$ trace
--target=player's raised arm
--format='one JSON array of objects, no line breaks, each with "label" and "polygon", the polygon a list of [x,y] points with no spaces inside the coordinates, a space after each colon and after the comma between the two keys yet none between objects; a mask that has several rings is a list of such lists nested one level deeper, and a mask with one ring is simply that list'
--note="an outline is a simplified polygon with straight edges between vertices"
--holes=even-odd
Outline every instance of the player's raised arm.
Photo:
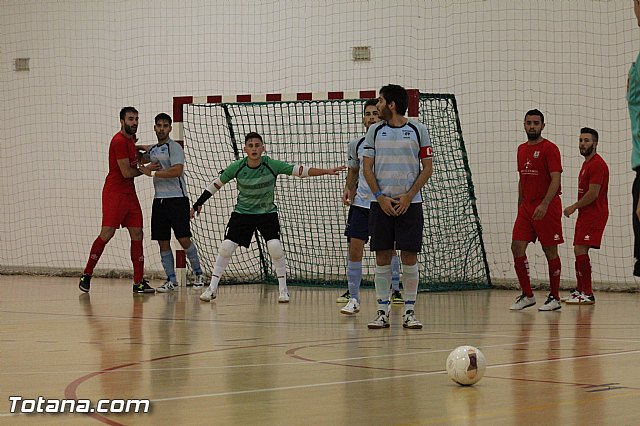
[{"label": "player's raised arm", "polygon": [[348,168],[343,165],[330,168],[326,169],[309,167],[304,165],[297,165],[293,167],[291,175],[301,177],[311,177],[327,175],[338,175],[342,171],[346,170]]}]

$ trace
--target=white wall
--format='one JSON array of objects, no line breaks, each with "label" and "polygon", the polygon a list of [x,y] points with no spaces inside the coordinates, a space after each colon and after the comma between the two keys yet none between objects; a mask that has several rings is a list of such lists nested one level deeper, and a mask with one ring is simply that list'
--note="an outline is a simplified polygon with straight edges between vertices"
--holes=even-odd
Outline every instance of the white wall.
[{"label": "white wall", "polygon": [[[563,178],[564,205],[575,199],[577,174],[582,160],[576,146],[580,126],[594,127],[602,133],[599,151],[609,163],[612,174],[610,186],[611,215],[602,250],[592,256],[596,280],[631,281],[632,254],[630,188],[633,177],[629,164],[630,134],[625,99],[626,73],[640,46],[640,37],[630,1],[506,0],[365,1],[361,0],[309,1],[189,1],[5,0],[0,7],[0,82],[2,89],[2,122],[0,132],[1,203],[0,208],[0,266],[16,265],[82,269],[100,223],[100,191],[106,174],[108,142],[119,126],[117,114],[122,105],[135,105],[141,113],[140,142],[153,142],[152,118],[159,111],[171,112],[172,96],[195,95],[374,89],[391,82],[429,92],[446,92],[457,96],[493,278],[512,278],[510,232],[516,209],[515,148],[525,137],[522,127],[524,111],[537,107],[547,115],[545,135],[560,146],[565,167]],[[102,268],[129,269],[128,236],[120,231],[100,262]],[[573,276],[572,241],[574,219],[565,220],[566,243],[561,249],[565,279]],[[539,247],[529,251],[533,277],[545,278],[546,266]],[[351,46],[371,45],[373,61],[361,64],[350,60]],[[151,181],[140,178],[137,184],[143,206],[151,206]],[[30,72],[13,72],[13,59],[31,57]],[[151,268],[160,269],[155,247],[147,238],[145,246]],[[150,207],[145,215],[147,236]]]}]

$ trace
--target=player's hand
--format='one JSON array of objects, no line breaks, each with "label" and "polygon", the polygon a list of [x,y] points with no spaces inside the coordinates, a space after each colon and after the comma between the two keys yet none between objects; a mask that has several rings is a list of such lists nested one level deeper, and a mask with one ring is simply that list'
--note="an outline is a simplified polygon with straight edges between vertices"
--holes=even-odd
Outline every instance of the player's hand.
[{"label": "player's hand", "polygon": [[574,213],[576,209],[573,204],[564,209],[564,215],[567,217],[569,217]]},{"label": "player's hand", "polygon": [[201,214],[202,206],[198,206],[197,210],[194,210],[192,207],[190,210],[190,217],[192,220],[195,216],[199,216],[200,212]]},{"label": "player's hand", "polygon": [[344,166],[338,166],[333,168],[327,169],[326,170],[327,173],[325,174],[332,175],[338,175],[339,173],[339,172],[347,170],[347,167],[343,165]]},{"label": "player's hand", "polygon": [[548,207],[548,205],[541,203],[542,204],[538,205],[534,211],[532,216],[533,220],[541,220],[546,214]]},{"label": "player's hand", "polygon": [[151,171],[156,171],[162,169],[161,164],[159,163],[150,163],[145,167]]},{"label": "player's hand", "polygon": [[355,196],[355,190],[350,190],[346,188],[343,191],[342,199],[342,203],[347,206],[351,205]]},{"label": "player's hand", "polygon": [[409,195],[405,193],[396,198],[395,201],[397,202],[394,206],[394,208],[398,216],[402,215],[407,212],[408,209],[411,203],[412,199]]},{"label": "player's hand", "polygon": [[396,211],[395,206],[398,202],[394,199],[386,196],[382,194],[377,200],[383,212],[389,216],[398,216]]}]

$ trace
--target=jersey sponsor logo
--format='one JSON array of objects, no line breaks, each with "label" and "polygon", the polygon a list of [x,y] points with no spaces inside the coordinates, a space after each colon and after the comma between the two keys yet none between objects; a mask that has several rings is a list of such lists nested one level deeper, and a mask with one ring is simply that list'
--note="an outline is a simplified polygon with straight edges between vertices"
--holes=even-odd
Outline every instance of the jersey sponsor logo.
[{"label": "jersey sponsor logo", "polygon": [[521,175],[528,175],[537,176],[539,171],[534,169],[530,169],[530,168],[533,164],[528,158],[524,164],[524,169],[520,170]]},{"label": "jersey sponsor logo", "polygon": [[408,139],[412,137],[413,132],[409,130],[403,130],[403,137],[404,139]]}]

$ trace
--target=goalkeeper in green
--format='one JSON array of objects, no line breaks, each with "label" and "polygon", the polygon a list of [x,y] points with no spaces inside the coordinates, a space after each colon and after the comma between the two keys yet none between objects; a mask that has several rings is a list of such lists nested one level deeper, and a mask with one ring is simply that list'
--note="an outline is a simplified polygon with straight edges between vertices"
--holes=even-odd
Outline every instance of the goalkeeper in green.
[{"label": "goalkeeper in green", "polygon": [[258,230],[265,240],[277,274],[279,287],[278,303],[289,303],[289,296],[286,281],[286,258],[280,239],[280,227],[276,205],[274,203],[274,192],[277,176],[281,174],[301,177],[309,177],[327,175],[337,175],[341,171],[347,170],[345,166],[326,169],[315,168],[278,161],[263,155],[265,148],[261,135],[251,131],[245,137],[244,151],[247,156],[230,164],[207,188],[194,204],[191,211],[191,217],[201,212],[202,205],[225,184],[236,178],[238,193],[237,201],[228,223],[224,239],[219,246],[210,284],[200,296],[201,301],[210,301],[216,298],[219,281],[230,261],[232,254],[238,246],[249,247],[254,232]]}]

